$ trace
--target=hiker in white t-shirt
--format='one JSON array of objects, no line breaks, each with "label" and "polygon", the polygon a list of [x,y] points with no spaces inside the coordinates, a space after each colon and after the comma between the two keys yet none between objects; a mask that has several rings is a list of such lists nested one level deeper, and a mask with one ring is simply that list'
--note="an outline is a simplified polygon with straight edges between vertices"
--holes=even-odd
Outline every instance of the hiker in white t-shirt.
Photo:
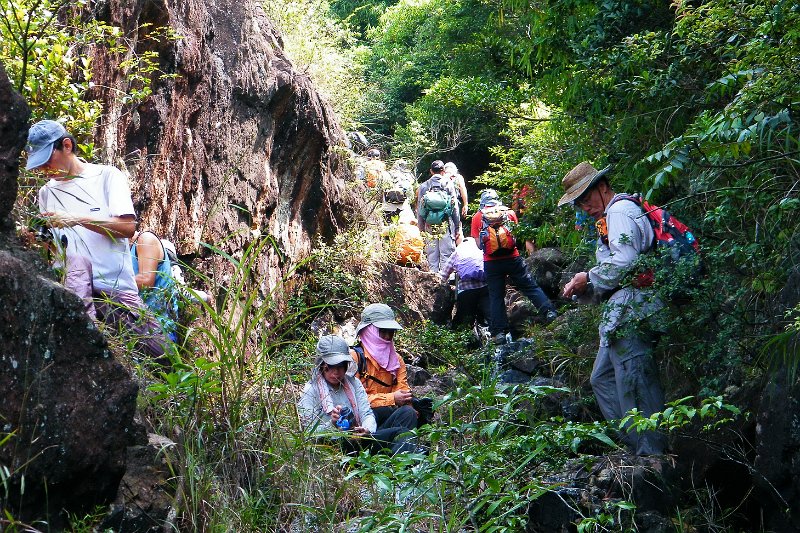
[{"label": "hiker in white t-shirt", "polygon": [[66,270],[65,286],[82,298],[88,315],[109,325],[124,335],[132,335],[135,345],[150,357],[163,357],[166,340],[160,328],[139,297],[129,252],[129,240],[134,234],[136,222],[129,186],[121,171],[111,166],[91,164],[79,159],[76,153],[76,141],[59,122],[44,119],[29,129],[26,170],[37,170],[51,179],[39,190],[38,199],[43,222],[51,228],[60,263]]}]

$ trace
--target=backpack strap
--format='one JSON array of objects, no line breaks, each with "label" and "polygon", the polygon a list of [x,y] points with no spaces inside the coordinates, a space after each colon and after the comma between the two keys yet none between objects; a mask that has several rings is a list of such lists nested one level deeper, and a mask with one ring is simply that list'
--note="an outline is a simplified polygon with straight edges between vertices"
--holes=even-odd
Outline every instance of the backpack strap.
[{"label": "backpack strap", "polygon": [[357,375],[364,375],[366,370],[366,360],[363,348],[361,346],[355,345],[350,348],[356,353],[358,358],[357,365]]},{"label": "backpack strap", "polygon": [[171,258],[171,254],[169,252],[163,244],[162,240],[153,231],[149,230],[145,230],[140,232],[139,232],[135,239],[131,241],[132,248],[133,252],[137,255],[138,260],[138,250],[133,247],[138,245],[138,241],[142,234],[149,233],[153,235],[158,241],[162,249],[163,258],[158,262],[159,266],[163,263],[165,259],[169,258],[172,265],[176,262]]},{"label": "backpack strap", "polygon": [[[615,203],[622,200],[627,200],[633,202],[641,209],[642,213],[637,218],[645,217],[653,231],[653,239],[649,247],[646,251],[652,251],[656,249],[657,237],[655,231],[659,224],[651,214],[660,209],[656,206],[653,206],[645,202],[640,193],[632,194],[621,193],[614,196],[606,207],[606,213],[611,206]],[[666,224],[666,219],[663,223]],[[609,243],[605,242],[606,246]],[[662,212],[666,213],[663,209]]]},{"label": "backpack strap", "polygon": [[367,368],[366,357],[363,348],[357,345],[351,347],[356,353],[358,358],[357,367],[357,375],[363,376],[364,379],[372,380],[381,385],[385,387],[389,387],[393,386],[384,382],[378,378],[366,372]]}]

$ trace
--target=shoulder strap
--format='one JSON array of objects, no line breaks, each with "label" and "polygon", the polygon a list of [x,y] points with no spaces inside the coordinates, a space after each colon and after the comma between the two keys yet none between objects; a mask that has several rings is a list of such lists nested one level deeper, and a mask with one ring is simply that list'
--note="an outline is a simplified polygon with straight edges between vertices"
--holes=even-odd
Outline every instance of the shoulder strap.
[{"label": "shoulder strap", "polygon": [[351,347],[356,353],[358,357],[357,370],[357,374],[361,376],[365,379],[371,380],[385,387],[390,387],[393,386],[384,382],[378,378],[366,372],[367,368],[366,357],[363,348],[357,345]]},{"label": "shoulder strap", "polygon": [[364,375],[366,368],[366,360],[363,348],[357,345],[351,347],[356,353],[358,358],[357,367],[357,375]]},{"label": "shoulder strap", "polygon": [[153,235],[158,241],[162,249],[163,259],[159,261],[159,264],[163,262],[164,260],[169,259],[172,265],[176,261],[171,258],[169,252],[165,246],[164,246],[161,238],[151,230],[145,230],[140,232],[136,237],[136,239],[131,241],[131,251],[138,256],[137,247],[138,241],[142,234],[149,233]]},{"label": "shoulder strap", "polygon": [[639,194],[630,195],[632,194],[618,194],[614,196],[606,207],[606,213],[610,207],[617,202],[623,200],[627,200],[632,202],[636,204],[640,207],[642,206],[642,200]]}]

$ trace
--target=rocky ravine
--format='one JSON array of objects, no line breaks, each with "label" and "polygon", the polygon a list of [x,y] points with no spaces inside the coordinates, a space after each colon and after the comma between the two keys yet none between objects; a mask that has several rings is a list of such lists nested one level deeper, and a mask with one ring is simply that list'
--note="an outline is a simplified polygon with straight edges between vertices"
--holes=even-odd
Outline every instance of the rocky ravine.
[{"label": "rocky ravine", "polygon": [[[194,259],[196,268],[222,278],[232,269],[224,260],[209,253],[200,243],[216,243],[235,258],[257,233],[273,235],[276,246],[260,256],[254,275],[268,292],[295,261],[310,252],[314,236],[331,236],[347,223],[343,213],[352,212],[343,182],[344,163],[335,149],[344,137],[329,108],[316,94],[309,79],[296,71],[282,52],[280,37],[254,0],[221,4],[200,0],[112,0],[93,3],[93,12],[85,14],[121,27],[139,55],[155,45],[143,35],[151,26],[172,26],[183,38],[156,45],[162,70],[176,77],[156,83],[153,95],[134,108],[119,102],[115,94],[128,88],[126,74],[119,66],[124,58],[91,51],[95,56],[94,97],[103,101],[105,114],[95,136],[101,159],[128,171],[142,226],[174,239],[180,254]],[[57,529],[64,512],[81,512],[112,499],[125,469],[126,451],[137,431],[133,423],[137,387],[82,309],[76,297],[55,283],[43,261],[18,246],[9,212],[16,196],[17,170],[29,123],[29,109],[0,70],[0,260],[0,437],[0,466],[10,474],[8,495],[0,494],[0,507],[19,520],[44,520]]]},{"label": "rocky ravine", "polygon": [[[161,71],[177,77],[156,82],[152,96],[135,107],[119,102],[115,93],[129,89],[127,73],[118,67],[121,59],[95,50],[95,95],[105,103],[106,117],[97,133],[98,144],[109,159],[128,168],[133,180],[133,193],[142,226],[174,239],[180,255],[197,255],[196,266],[205,272],[230,272],[223,259],[212,257],[200,243],[221,243],[224,251],[235,256],[256,234],[274,236],[277,247],[262,258],[254,274],[271,288],[293,261],[311,251],[313,235],[330,236],[346,223],[345,213],[352,212],[342,177],[346,166],[336,149],[345,139],[328,105],[318,97],[309,78],[295,70],[283,51],[280,36],[255,0],[219,4],[208,0],[111,0],[95,4],[94,17],[120,27],[133,43],[136,55],[151,50],[159,53]],[[166,25],[174,29],[181,39],[157,43],[145,33]]]}]

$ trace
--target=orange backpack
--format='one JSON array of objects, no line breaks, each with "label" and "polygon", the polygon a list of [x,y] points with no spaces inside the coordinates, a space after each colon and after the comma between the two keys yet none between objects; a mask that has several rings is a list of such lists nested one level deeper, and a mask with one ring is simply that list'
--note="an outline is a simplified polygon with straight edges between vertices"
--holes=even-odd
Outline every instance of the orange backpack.
[{"label": "orange backpack", "polygon": [[482,211],[482,228],[479,237],[479,246],[488,256],[500,256],[512,254],[516,248],[516,241],[509,227],[509,209],[502,205],[494,205],[496,206],[484,207]]}]

